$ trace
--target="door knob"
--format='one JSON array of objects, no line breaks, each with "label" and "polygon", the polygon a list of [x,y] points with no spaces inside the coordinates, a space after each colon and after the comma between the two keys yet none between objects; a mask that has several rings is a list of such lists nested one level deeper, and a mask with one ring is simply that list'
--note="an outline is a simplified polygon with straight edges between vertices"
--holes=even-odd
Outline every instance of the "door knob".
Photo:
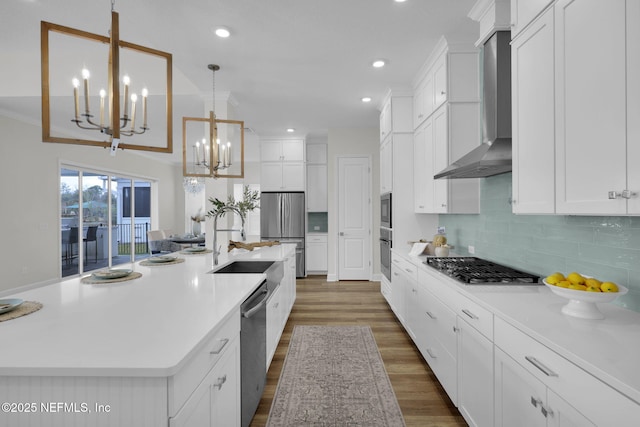
[{"label": "door knob", "polygon": [[343,236],[346,234],[343,232],[339,232],[339,236]]}]

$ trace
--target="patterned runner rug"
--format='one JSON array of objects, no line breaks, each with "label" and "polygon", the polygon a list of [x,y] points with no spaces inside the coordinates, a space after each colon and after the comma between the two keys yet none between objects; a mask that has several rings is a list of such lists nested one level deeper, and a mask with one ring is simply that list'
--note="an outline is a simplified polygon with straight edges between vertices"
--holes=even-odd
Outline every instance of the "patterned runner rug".
[{"label": "patterned runner rug", "polygon": [[403,417],[385,369],[372,332],[369,326],[295,326],[267,423],[268,427],[297,426],[405,426]]}]

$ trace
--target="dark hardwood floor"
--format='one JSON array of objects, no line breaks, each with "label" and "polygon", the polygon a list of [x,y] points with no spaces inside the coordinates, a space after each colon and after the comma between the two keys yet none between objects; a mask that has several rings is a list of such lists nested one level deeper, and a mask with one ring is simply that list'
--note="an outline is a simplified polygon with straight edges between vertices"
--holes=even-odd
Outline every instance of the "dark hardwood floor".
[{"label": "dark hardwood floor", "polygon": [[405,420],[407,426],[426,427],[446,427],[467,425],[440,385],[432,372],[380,293],[380,282],[345,281],[341,282],[327,282],[325,276],[312,276],[297,280],[297,298],[268,372],[266,389],[250,427],[259,427],[265,425],[289,344],[294,325],[336,325],[365,324],[371,327]]}]

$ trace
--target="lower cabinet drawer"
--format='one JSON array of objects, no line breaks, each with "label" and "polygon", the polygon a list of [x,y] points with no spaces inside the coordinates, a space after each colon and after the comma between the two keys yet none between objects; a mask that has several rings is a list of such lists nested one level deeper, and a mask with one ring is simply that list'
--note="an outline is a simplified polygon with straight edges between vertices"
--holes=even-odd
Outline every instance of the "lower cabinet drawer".
[{"label": "lower cabinet drawer", "polygon": [[462,318],[470,325],[491,341],[493,341],[494,325],[493,313],[467,298],[465,297],[461,297],[456,301],[457,305],[457,315]]},{"label": "lower cabinet drawer", "polygon": [[422,352],[425,359],[452,401],[457,406],[457,362],[456,357],[449,353],[442,344],[437,340],[432,340]]},{"label": "lower cabinet drawer", "polygon": [[551,390],[556,393],[598,426],[637,426],[640,411],[640,405],[620,393],[555,352],[503,320],[496,317],[494,344],[510,356]]},{"label": "lower cabinet drawer", "polygon": [[203,380],[211,369],[222,356],[234,338],[239,336],[240,330],[240,315],[239,311],[235,311],[230,316],[219,328],[196,349],[190,358],[177,374],[169,378],[168,384],[169,404],[169,415],[173,417],[189,397]]}]

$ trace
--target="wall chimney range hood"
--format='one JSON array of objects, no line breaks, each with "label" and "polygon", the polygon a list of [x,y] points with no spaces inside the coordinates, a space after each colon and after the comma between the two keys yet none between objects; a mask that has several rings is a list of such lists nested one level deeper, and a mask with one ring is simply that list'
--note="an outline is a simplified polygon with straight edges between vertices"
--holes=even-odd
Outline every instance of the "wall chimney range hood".
[{"label": "wall chimney range hood", "polygon": [[435,179],[482,178],[512,171],[511,138],[512,134],[511,119],[511,63],[510,31],[498,31],[487,40],[483,47],[483,140],[482,144],[434,176]]}]

